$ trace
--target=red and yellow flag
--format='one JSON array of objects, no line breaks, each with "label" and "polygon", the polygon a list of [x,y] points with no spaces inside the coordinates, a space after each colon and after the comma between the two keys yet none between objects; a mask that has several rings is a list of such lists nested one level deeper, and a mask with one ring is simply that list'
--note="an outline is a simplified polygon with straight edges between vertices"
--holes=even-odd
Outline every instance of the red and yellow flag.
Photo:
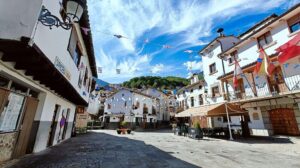
[{"label": "red and yellow flag", "polygon": [[259,52],[260,54],[259,53],[259,58],[257,60],[256,66],[254,72],[259,75],[266,75],[271,76],[271,75],[275,68],[274,64],[270,62],[268,55],[266,53],[263,48],[260,48]]}]

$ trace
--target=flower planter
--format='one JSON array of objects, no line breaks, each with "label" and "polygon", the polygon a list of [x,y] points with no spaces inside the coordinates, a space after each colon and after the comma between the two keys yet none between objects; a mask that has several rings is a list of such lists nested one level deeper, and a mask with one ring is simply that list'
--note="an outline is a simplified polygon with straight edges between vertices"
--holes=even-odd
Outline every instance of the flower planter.
[{"label": "flower planter", "polygon": [[117,133],[120,134],[121,134],[122,131],[118,129],[117,128]]},{"label": "flower planter", "polygon": [[127,129],[127,134],[130,134],[131,132],[131,130],[129,129]]}]

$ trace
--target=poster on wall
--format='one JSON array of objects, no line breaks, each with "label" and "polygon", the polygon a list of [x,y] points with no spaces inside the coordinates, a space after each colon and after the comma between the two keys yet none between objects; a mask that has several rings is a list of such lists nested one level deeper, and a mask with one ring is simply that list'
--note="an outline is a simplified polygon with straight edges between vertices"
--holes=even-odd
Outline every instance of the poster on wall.
[{"label": "poster on wall", "polygon": [[1,114],[0,119],[0,131],[11,131],[15,130],[17,125],[20,114],[23,106],[24,100],[25,99],[24,96],[14,93],[10,93],[9,97],[8,98],[8,104],[4,109]]}]

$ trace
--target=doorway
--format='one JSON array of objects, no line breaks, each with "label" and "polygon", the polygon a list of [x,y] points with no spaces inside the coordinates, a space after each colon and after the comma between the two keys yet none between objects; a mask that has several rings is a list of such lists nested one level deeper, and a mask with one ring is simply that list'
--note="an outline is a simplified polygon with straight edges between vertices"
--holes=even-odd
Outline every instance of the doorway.
[{"label": "doorway", "polygon": [[274,134],[287,135],[300,135],[298,126],[293,109],[284,108],[280,108],[278,109],[274,109],[269,111],[270,118],[273,128]]},{"label": "doorway", "polygon": [[32,127],[34,119],[39,101],[36,99],[31,97],[27,97],[26,100],[26,104],[24,110],[24,114],[23,119],[20,126],[20,131],[14,152],[14,158],[17,158],[26,154],[27,153],[32,152],[35,140],[35,137],[31,137]]},{"label": "doorway", "polygon": [[55,105],[54,113],[53,114],[52,121],[50,127],[50,129],[48,137],[47,147],[52,146],[53,144],[53,142],[55,134],[57,123],[58,115],[57,115],[60,108],[60,106],[59,105]]},{"label": "doorway", "polygon": [[64,127],[62,136],[62,140],[64,140],[65,139],[68,127],[68,120],[70,113],[70,109],[67,109],[67,113],[65,117],[66,117]]}]

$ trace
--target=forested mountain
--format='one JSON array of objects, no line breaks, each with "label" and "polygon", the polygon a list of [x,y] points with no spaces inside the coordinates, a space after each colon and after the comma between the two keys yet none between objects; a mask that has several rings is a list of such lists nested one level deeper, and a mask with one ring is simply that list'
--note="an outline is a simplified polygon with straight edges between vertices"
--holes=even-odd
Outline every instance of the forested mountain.
[{"label": "forested mountain", "polygon": [[170,76],[168,77],[149,76],[143,76],[141,77],[137,77],[130,79],[132,80],[127,81],[122,84],[124,87],[133,88],[139,88],[137,89],[146,88],[156,88],[161,90],[166,89],[171,89],[180,88],[185,86],[189,84],[189,80],[184,78]]}]

